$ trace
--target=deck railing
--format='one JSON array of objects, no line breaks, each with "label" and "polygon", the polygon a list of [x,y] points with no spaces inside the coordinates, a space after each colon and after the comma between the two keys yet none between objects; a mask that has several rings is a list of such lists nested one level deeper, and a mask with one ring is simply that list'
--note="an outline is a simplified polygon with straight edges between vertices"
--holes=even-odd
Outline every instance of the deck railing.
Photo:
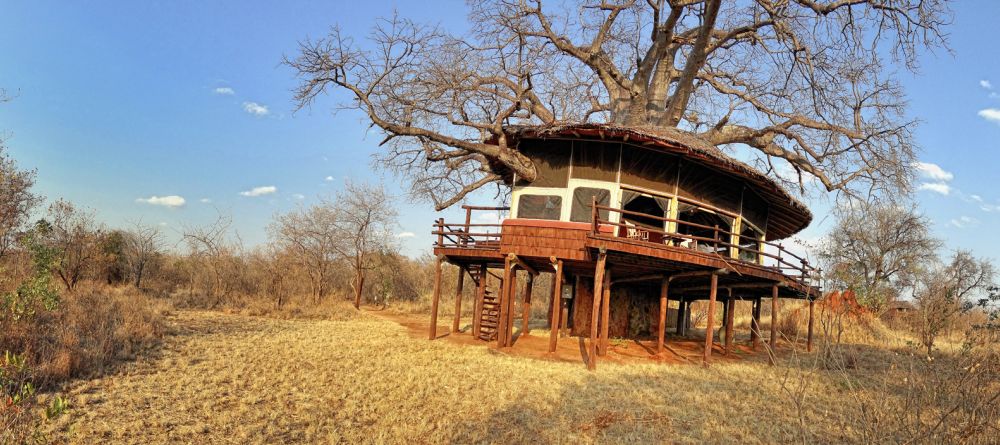
[{"label": "deck railing", "polygon": [[[622,237],[647,244],[687,248],[719,256],[728,261],[737,261],[760,265],[773,269],[805,285],[811,285],[813,280],[818,279],[820,271],[809,264],[806,259],[784,248],[781,243],[759,240],[753,240],[752,246],[730,242],[735,236],[737,240],[747,238],[723,228],[694,223],[687,221],[598,205],[595,201],[592,205],[592,217],[591,232],[593,236],[609,236]],[[665,226],[671,222],[678,229],[670,231],[643,226],[631,225],[621,222],[622,218],[612,222],[611,215],[616,213],[623,216],[635,216],[650,220],[661,221]],[[682,233],[680,228],[696,229],[691,231],[712,232],[711,237]],[[600,226],[611,226],[617,228],[610,234],[598,232]],[[607,212],[607,219],[601,219],[602,210]],[[660,238],[659,242],[650,240],[650,234],[656,235],[653,239]],[[750,256],[754,261],[744,260]]]},{"label": "deck railing", "polygon": [[498,250],[500,245],[501,229],[501,223],[479,223],[473,224],[473,212],[504,212],[509,211],[509,207],[461,206],[466,212],[465,224],[446,223],[442,217],[435,222],[435,230],[431,233],[437,236],[436,247],[444,247],[474,249]]}]

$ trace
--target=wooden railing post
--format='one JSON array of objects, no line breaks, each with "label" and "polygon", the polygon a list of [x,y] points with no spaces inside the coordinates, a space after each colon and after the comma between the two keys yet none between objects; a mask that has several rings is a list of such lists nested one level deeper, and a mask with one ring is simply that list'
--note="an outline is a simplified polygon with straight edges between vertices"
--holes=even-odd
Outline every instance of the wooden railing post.
[{"label": "wooden railing post", "polygon": [[439,218],[437,221],[437,231],[438,233],[437,246],[441,247],[444,243],[444,218]]},{"label": "wooden railing post", "polygon": [[[465,227],[464,225],[465,233],[467,234],[471,233],[471,227],[470,229],[471,219],[471,215],[472,209],[466,206],[466,210]],[[465,246],[468,244],[470,237],[467,235],[462,238],[461,246]]]},{"label": "wooden railing post", "polygon": [[592,226],[591,230],[593,235],[597,235],[599,232],[599,227],[598,218],[599,214],[597,206],[596,196],[592,196]]}]

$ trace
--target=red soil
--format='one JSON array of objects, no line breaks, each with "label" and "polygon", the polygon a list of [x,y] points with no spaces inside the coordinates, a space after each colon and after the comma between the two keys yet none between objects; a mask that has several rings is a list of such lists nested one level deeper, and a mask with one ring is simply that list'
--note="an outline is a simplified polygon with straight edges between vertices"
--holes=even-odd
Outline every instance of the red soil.
[{"label": "red soil", "polygon": [[[437,340],[468,346],[488,347],[496,353],[540,359],[585,364],[589,349],[589,340],[582,337],[560,337],[555,354],[548,352],[549,337],[547,329],[542,326],[526,335],[522,335],[518,321],[515,327],[514,345],[509,349],[497,350],[495,342],[484,342],[473,337],[470,324],[464,324],[458,333],[452,332],[450,320],[445,324],[445,320],[438,319]],[[704,345],[704,337],[680,337],[668,335],[665,341],[664,353],[655,355],[656,340],[611,339],[609,354],[599,358],[598,365],[641,363],[700,364]],[[766,361],[768,356],[763,345],[756,353],[749,347],[749,333],[737,333],[734,343],[734,352],[724,356],[724,349],[717,339],[713,348],[712,361],[717,362],[747,360]],[[410,337],[427,340],[429,321],[427,316],[392,314],[373,310],[372,313],[406,327]]]}]

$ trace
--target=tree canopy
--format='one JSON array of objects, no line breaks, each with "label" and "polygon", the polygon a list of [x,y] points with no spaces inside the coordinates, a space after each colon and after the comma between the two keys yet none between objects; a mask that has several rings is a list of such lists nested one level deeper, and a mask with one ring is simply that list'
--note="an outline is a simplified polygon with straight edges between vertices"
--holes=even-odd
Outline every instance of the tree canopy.
[{"label": "tree canopy", "polygon": [[871,195],[908,189],[914,157],[913,122],[905,114],[905,95],[892,70],[915,69],[921,52],[945,45],[943,29],[951,20],[946,0],[644,0],[610,0],[545,4],[540,0],[493,0],[470,3],[470,31],[461,35],[399,17],[379,20],[361,43],[334,27],[326,37],[301,42],[297,56],[285,58],[301,80],[294,97],[301,109],[331,89],[349,93],[343,108],[360,110],[384,135],[382,161],[412,179],[415,193],[431,199],[439,210],[462,200],[469,192],[502,180],[495,168],[501,166],[530,181],[538,175],[533,163],[515,150],[503,128],[511,124],[550,125],[574,122],[604,122],[625,126],[684,129],[720,147],[749,146],[759,168],[795,172],[778,178],[803,189],[814,180],[824,189],[853,195]]}]

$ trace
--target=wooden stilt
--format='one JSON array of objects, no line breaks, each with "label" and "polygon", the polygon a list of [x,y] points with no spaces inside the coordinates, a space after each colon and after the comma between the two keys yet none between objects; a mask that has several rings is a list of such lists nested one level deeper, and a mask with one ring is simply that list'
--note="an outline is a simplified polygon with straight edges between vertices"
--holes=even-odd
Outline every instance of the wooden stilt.
[{"label": "wooden stilt", "polygon": [[499,315],[497,323],[497,348],[501,348],[506,345],[507,325],[506,319],[508,311],[508,301],[510,293],[510,288],[514,281],[511,260],[507,257],[504,264],[504,272],[500,290],[500,296]]},{"label": "wooden stilt", "polygon": [[779,309],[778,302],[778,295],[779,289],[776,283],[772,288],[771,305],[771,321],[769,345],[771,352],[769,357],[771,365],[775,365],[775,358],[778,335],[777,327],[778,325],[778,313]]},{"label": "wooden stilt", "polygon": [[760,343],[760,319],[761,299],[759,297],[752,299],[751,324],[751,346],[754,351],[758,350]]},{"label": "wooden stilt", "polygon": [[[547,327],[551,330],[552,329],[557,329],[559,326],[552,326],[553,313],[557,313],[559,307],[555,303],[559,302],[557,300],[550,299],[550,304],[547,311],[546,318]],[[557,272],[553,272],[553,279],[550,286],[549,295],[552,295],[555,291],[556,286],[556,282],[554,278]],[[554,268],[557,265],[553,264]],[[558,321],[558,315],[556,319]]]},{"label": "wooden stilt", "polygon": [[553,276],[552,296],[550,306],[550,329],[549,352],[552,353],[556,352],[559,330],[559,321],[561,310],[560,306],[562,285],[563,267],[562,260],[557,260],[555,267],[556,270]]},{"label": "wooden stilt", "polygon": [[455,307],[455,311],[452,329],[452,333],[458,333],[460,329],[461,317],[461,306],[463,293],[464,281],[466,270],[464,267],[460,267],[458,274],[458,281],[456,286]]},{"label": "wooden stilt", "polygon": [[439,298],[440,300],[442,268],[444,257],[439,255],[436,262],[432,301],[432,311],[429,332],[429,339],[432,340],[436,339],[437,325]]},{"label": "wooden stilt", "polygon": [[605,270],[607,254],[600,251],[595,269],[594,286],[592,310],[591,314],[590,337],[588,369],[595,370],[597,361],[598,325],[601,309],[601,303],[603,292]]},{"label": "wooden stilt", "polygon": [[703,355],[703,365],[707,367],[711,362],[711,355],[713,344],[715,306],[717,293],[718,277],[716,274],[711,274],[711,280],[708,307],[707,322]]},{"label": "wooden stilt", "polygon": [[725,354],[729,355],[732,349],[734,332],[734,325],[735,299],[734,300],[731,295],[727,300],[726,305],[727,309],[725,321]]},{"label": "wooden stilt", "polygon": [[534,275],[529,273],[527,277],[527,283],[524,292],[522,311],[522,320],[521,335],[526,335],[530,334],[531,301],[533,288]]},{"label": "wooden stilt", "polygon": [[506,336],[505,347],[510,347],[513,345],[514,321],[515,317],[516,299],[518,284],[517,274],[518,276],[518,269],[512,263],[511,280],[507,302],[508,302],[506,309]]},{"label": "wooden stilt", "polygon": [[663,353],[664,340],[666,325],[666,318],[668,306],[668,295],[669,279],[665,277],[661,280],[660,299],[660,308],[657,331],[657,346],[656,353],[659,354]]},{"label": "wooden stilt", "polygon": [[722,301],[722,323],[719,334],[719,339],[720,343],[725,344],[726,326],[726,320],[728,320],[728,310],[729,308],[728,303],[728,299]]},{"label": "wooden stilt", "polygon": [[814,321],[814,300],[809,299],[809,314],[807,336],[807,352],[812,352],[813,341]]},{"label": "wooden stilt", "polygon": [[479,271],[480,271],[476,295],[474,302],[473,321],[472,334],[475,338],[479,336],[481,328],[481,323],[483,307],[482,306],[485,295],[486,288],[489,275],[486,263],[480,265]]},{"label": "wooden stilt", "polygon": [[604,356],[608,354],[609,346],[610,307],[611,280],[610,271],[606,271],[604,279],[605,280],[602,299],[601,330],[601,338],[598,351],[600,356]]}]

